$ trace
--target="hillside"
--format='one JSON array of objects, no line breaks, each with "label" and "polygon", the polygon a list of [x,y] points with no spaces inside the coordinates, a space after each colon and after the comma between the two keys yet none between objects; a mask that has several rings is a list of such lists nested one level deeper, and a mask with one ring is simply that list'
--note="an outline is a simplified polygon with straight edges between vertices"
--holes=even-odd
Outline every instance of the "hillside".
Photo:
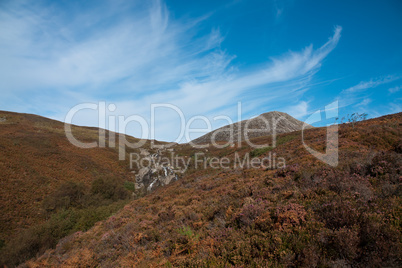
[{"label": "hillside", "polygon": [[[278,266],[325,267],[401,267],[402,170],[402,113],[356,123],[355,127],[346,123],[339,126],[339,166],[332,168],[319,161],[309,154],[302,145],[300,131],[279,135],[276,148],[253,149],[243,145],[221,149],[210,148],[201,152],[207,157],[226,157],[231,160],[248,155],[261,158],[285,158],[286,168],[265,167],[255,168],[240,167],[232,168],[195,168],[196,161],[191,162],[190,168],[182,178],[143,197],[132,201],[110,218],[100,222],[86,232],[77,232],[61,240],[54,249],[49,250],[41,256],[26,262],[26,267],[80,266],[85,267],[274,267]],[[305,131],[305,142],[314,149],[324,151],[326,147],[326,128],[316,128]],[[181,153],[194,158],[197,152],[188,145],[179,145]],[[255,137],[252,143],[269,143],[271,137]]]},{"label": "hillside", "polygon": [[[74,146],[67,140],[64,130],[64,123],[34,115],[0,111],[0,248],[21,237],[21,233],[31,228],[39,228],[50,221],[54,217],[60,214],[63,209],[79,211],[83,216],[80,224],[86,226],[77,228],[86,229],[95,221],[106,217],[120,208],[131,199],[135,180],[135,175],[138,171],[135,166],[131,170],[128,161],[128,149],[125,161],[118,161],[118,152],[116,148],[108,148],[108,141],[105,148],[82,149]],[[98,141],[98,128],[72,126],[72,130],[75,137],[82,142]],[[92,193],[101,182],[115,190],[108,197],[106,193]],[[85,221],[84,209],[91,210],[99,209],[97,214],[90,216]],[[133,143],[140,140],[127,136],[127,140]],[[151,142],[147,141],[142,148],[149,148]],[[116,135],[116,143],[122,135]],[[69,233],[64,231],[59,237]],[[107,141],[109,132],[105,132]]]},{"label": "hillside", "polygon": [[[258,137],[271,135],[274,133],[278,134],[287,133],[300,130],[302,129],[304,123],[283,112],[274,111],[272,112],[264,113],[254,118],[245,120],[219,128],[200,137],[192,141],[193,144],[204,144],[211,143],[212,138],[218,142],[226,142],[231,141],[235,142],[239,140],[246,140]],[[313,126],[307,125],[306,128],[310,128]]]}]

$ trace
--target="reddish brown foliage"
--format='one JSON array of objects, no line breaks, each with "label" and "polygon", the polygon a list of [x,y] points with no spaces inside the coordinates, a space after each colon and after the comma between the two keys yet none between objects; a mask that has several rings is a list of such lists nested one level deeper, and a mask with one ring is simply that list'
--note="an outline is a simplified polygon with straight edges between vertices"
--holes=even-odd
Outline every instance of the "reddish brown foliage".
[{"label": "reddish brown foliage", "polygon": [[[311,156],[303,147],[299,133],[285,134],[295,136],[271,151],[285,158],[288,166],[285,170],[247,169],[189,170],[183,178],[142,198],[133,201],[117,214],[105,221],[99,223],[88,231],[61,241],[56,248],[48,251],[42,256],[28,262],[28,266],[44,266],[77,265],[85,266],[182,267],[244,267],[301,266],[306,267],[351,266],[362,267],[373,266],[401,267],[401,233],[402,202],[401,191],[401,157],[398,147],[400,142],[402,114],[398,114],[358,123],[354,126],[340,125],[340,164],[337,168],[328,167]],[[306,142],[314,148],[324,148],[326,130],[318,128],[306,131]],[[219,149],[210,148],[207,154],[213,156],[225,155],[233,158],[235,152],[243,155],[253,150],[247,146]],[[191,156],[196,152],[185,144],[177,149],[184,155]],[[253,141],[260,144],[269,141],[268,137],[259,137]]]}]

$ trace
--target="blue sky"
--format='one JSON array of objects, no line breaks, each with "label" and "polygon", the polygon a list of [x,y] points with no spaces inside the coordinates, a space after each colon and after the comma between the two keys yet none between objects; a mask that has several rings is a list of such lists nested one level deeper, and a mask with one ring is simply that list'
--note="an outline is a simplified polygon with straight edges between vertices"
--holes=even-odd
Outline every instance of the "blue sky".
[{"label": "blue sky", "polygon": [[[150,104],[169,103],[179,107],[186,119],[199,115],[210,118],[214,129],[228,123],[223,120],[212,120],[213,116],[227,115],[234,121],[238,120],[238,101],[242,104],[242,119],[275,110],[286,112],[301,120],[335,100],[339,100],[340,116],[355,112],[364,112],[373,117],[402,111],[402,1],[336,1],[288,0],[182,1],[177,0],[155,1],[10,1],[0,1],[0,110],[33,113],[63,121],[68,111],[77,104],[104,101],[117,107],[110,115],[139,115],[150,121]],[[156,139],[172,141],[178,136],[180,125],[178,114],[170,109],[160,108],[157,112]],[[86,110],[75,115],[73,122],[80,125],[98,126],[96,111]],[[142,136],[134,122],[125,130],[129,135]],[[204,123],[194,121],[196,126]]]}]

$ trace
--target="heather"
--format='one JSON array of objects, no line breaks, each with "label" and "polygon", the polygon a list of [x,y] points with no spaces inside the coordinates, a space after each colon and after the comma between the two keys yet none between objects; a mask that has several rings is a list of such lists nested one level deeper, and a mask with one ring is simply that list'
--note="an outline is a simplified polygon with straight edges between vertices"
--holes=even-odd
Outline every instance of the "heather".
[{"label": "heather", "polygon": [[[131,266],[136,267],[293,267],[342,267],[346,266],[363,267],[401,267],[401,172],[402,160],[400,148],[401,144],[401,114],[359,122],[354,126],[346,124],[340,126],[340,164],[336,167],[331,167],[315,159],[303,150],[299,134],[295,133],[271,151],[286,157],[288,164],[285,169],[211,169],[203,170],[191,169],[181,179],[146,196],[132,201],[116,214],[85,232],[77,232],[61,240],[56,247],[35,260],[27,262],[27,266],[81,265],[91,267]],[[323,150],[325,145],[325,129],[310,129],[306,134],[307,141],[312,147]],[[212,150],[206,154],[219,155],[223,149],[228,157],[233,156],[235,152],[246,154],[253,150],[245,146]],[[266,142],[268,137],[258,137],[255,142]],[[190,148],[183,148],[183,153],[189,153]]]}]

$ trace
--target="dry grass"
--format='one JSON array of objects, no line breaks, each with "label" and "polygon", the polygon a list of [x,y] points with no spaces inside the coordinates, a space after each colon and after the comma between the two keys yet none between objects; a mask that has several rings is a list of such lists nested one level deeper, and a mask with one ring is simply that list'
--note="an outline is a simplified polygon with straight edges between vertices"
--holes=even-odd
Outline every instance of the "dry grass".
[{"label": "dry grass", "polygon": [[[300,132],[280,135],[281,143],[270,151],[286,159],[287,169],[190,169],[181,179],[144,197],[132,201],[116,214],[85,232],[80,232],[61,240],[58,245],[41,256],[26,263],[27,267],[60,266],[76,265],[94,267],[240,267],[310,266],[401,267],[401,237],[402,198],[401,194],[402,158],[399,148],[402,135],[402,113],[357,123],[354,128],[348,125],[340,125],[340,165],[333,169],[315,159],[303,148]],[[63,175],[85,184],[97,174],[86,171],[85,166],[92,170],[104,167],[104,163],[111,165],[104,171],[126,179],[124,167],[115,163],[115,151],[99,149],[79,151],[70,147],[61,139],[51,138],[51,142],[64,146],[61,155],[50,153],[69,161],[67,165],[58,164],[49,155],[41,157],[43,163],[32,160],[25,167],[16,160],[24,154],[13,153],[11,147],[2,140],[0,145],[10,151],[2,155],[1,165],[8,165],[6,169],[10,177],[5,183],[21,183],[23,187],[28,187],[21,176],[28,170],[44,166],[43,159],[49,159],[50,167],[44,167],[46,176]],[[233,159],[236,152],[242,156],[253,149],[243,144],[238,146],[204,151],[207,156],[226,156]],[[311,147],[324,150],[326,129],[318,128],[306,131],[306,141]],[[37,148],[24,151],[41,154],[55,148],[37,140]],[[186,145],[175,147],[177,153],[190,158],[197,151]],[[50,193],[54,186],[43,187],[39,183],[36,187],[39,197]],[[23,138],[26,131],[20,128],[8,129],[1,132],[12,131],[21,136],[22,148],[27,148]],[[20,192],[9,186],[8,198],[15,198]],[[270,137],[259,137],[252,141],[261,144],[269,142]],[[32,195],[23,194],[21,200],[32,200]],[[21,212],[28,203],[17,207]],[[264,157],[268,151],[259,156]]]}]

